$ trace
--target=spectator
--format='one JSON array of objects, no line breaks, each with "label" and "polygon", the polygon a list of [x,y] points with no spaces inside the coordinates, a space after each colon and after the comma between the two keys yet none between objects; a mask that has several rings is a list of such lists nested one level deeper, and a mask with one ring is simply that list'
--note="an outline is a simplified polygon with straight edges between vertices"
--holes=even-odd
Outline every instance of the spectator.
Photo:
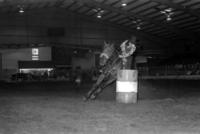
[{"label": "spectator", "polygon": [[76,66],[75,75],[75,80],[74,78],[75,88],[78,93],[80,91],[80,87],[82,83],[82,71],[80,66],[78,66],[77,68]]}]

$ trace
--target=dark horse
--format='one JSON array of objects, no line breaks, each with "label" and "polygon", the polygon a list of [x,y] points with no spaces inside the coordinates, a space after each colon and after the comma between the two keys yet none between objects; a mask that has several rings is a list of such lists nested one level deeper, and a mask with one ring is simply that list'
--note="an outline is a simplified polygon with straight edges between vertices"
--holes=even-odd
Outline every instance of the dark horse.
[{"label": "dark horse", "polygon": [[[85,97],[84,95],[84,100],[93,99],[95,99],[99,93],[101,93],[107,86],[116,81],[117,75],[117,70],[118,70],[122,68],[122,59],[118,57],[121,53],[119,49],[118,51],[114,46],[114,44],[105,43],[104,41],[104,47],[102,53],[100,55],[100,66],[102,67],[100,76],[98,78],[96,82],[97,83],[94,83],[92,87],[86,95]],[[124,44],[128,41],[126,41],[121,44]]]}]

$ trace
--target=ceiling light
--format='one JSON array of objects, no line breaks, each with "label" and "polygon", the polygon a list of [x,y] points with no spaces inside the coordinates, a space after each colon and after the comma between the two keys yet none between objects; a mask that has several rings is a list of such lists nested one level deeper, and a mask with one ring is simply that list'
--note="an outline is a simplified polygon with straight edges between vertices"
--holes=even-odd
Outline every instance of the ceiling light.
[{"label": "ceiling light", "polygon": [[173,19],[171,17],[166,17],[168,18],[165,20],[170,21]]},{"label": "ceiling light", "polygon": [[101,14],[99,12],[97,15],[97,18],[102,18]]},{"label": "ceiling light", "polygon": [[174,10],[171,8],[167,8],[167,9],[162,10],[164,11],[160,11],[162,15],[163,13],[166,17],[166,20],[169,21],[173,20],[172,19],[171,16],[175,13],[171,10]]},{"label": "ceiling light", "polygon": [[94,10],[97,14],[96,18],[97,17],[98,18],[102,18],[102,16],[104,12],[105,11],[100,8],[96,8],[98,9],[93,9],[93,12]]},{"label": "ceiling light", "polygon": [[75,54],[77,54],[77,51],[75,50],[72,52]]},{"label": "ceiling light", "polygon": [[127,0],[122,0],[121,2],[121,6],[124,7],[128,6],[127,5]]},{"label": "ceiling light", "polygon": [[139,26],[137,26],[136,29],[139,30],[142,28]]},{"label": "ceiling light", "polygon": [[165,9],[161,11],[159,11],[163,14],[167,14],[172,13],[173,8],[172,10],[172,8],[169,8]]},{"label": "ceiling light", "polygon": [[121,6],[123,7],[127,6],[127,3],[122,3]]},{"label": "ceiling light", "polygon": [[24,11],[22,7],[20,7],[19,13],[24,13]]},{"label": "ceiling light", "polygon": [[171,8],[169,8],[164,10],[167,12],[172,12],[173,9]]},{"label": "ceiling light", "polygon": [[97,18],[102,18],[102,16],[101,15],[97,15]]},{"label": "ceiling light", "polygon": [[141,25],[143,24],[141,20],[142,19],[138,19],[131,21],[136,25],[136,29],[139,30],[141,30]]}]

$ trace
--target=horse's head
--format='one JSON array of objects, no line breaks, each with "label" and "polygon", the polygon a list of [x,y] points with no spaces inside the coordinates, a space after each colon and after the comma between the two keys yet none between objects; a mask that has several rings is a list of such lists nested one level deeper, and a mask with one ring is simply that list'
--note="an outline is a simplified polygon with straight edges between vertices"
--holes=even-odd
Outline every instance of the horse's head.
[{"label": "horse's head", "polygon": [[100,66],[104,66],[107,62],[110,57],[111,57],[113,53],[115,48],[114,49],[114,44],[112,43],[108,43],[104,42],[104,45],[102,53],[100,55]]}]

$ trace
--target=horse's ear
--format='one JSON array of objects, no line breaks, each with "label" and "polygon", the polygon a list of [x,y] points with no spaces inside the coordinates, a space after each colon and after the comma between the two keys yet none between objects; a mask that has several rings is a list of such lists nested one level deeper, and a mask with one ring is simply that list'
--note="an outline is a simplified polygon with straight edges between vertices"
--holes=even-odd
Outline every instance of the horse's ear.
[{"label": "horse's ear", "polygon": [[105,40],[104,43],[104,48],[108,47],[109,45]]}]

